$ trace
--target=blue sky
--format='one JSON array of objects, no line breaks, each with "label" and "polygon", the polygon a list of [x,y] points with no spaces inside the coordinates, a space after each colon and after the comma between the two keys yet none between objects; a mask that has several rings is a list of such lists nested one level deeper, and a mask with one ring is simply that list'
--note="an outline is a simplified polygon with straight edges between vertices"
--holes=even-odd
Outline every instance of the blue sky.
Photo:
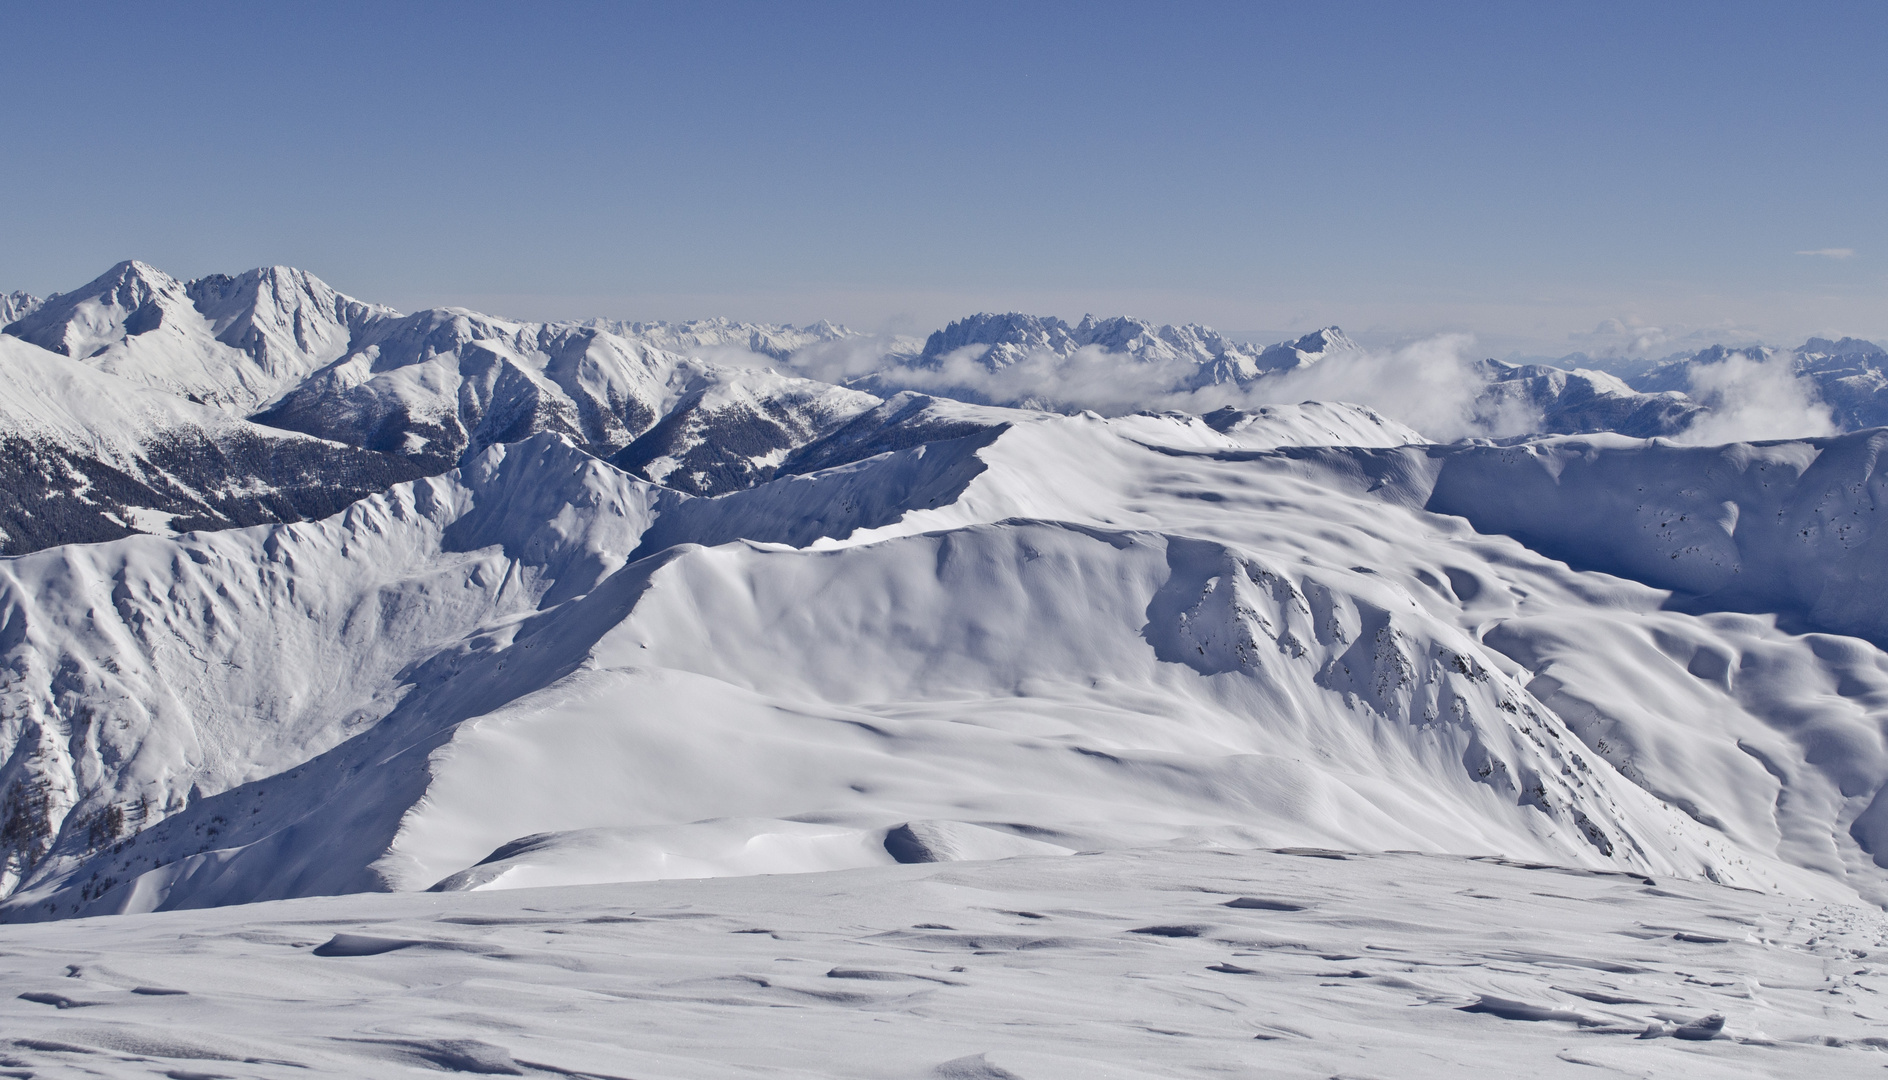
[{"label": "blue sky", "polygon": [[91,4],[0,3],[5,154],[0,156],[0,288],[70,289],[126,256],[187,276],[277,262],[305,267],[354,295],[407,308],[456,303],[519,317],[834,319],[918,333],[976,309],[1120,313],[1272,334],[1334,322],[1377,340],[1471,329],[1492,354],[1630,346],[1653,352],[1694,337],[1792,342],[1810,333],[1888,334],[1888,4],[1422,3],[1226,4]]}]

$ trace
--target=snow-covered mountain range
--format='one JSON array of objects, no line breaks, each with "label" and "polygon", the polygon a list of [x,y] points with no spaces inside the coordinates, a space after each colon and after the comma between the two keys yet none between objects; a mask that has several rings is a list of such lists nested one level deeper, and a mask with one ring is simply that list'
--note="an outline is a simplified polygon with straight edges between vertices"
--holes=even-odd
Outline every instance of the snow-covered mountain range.
[{"label": "snow-covered mountain range", "polygon": [[1296,369],[1338,351],[1356,348],[1335,326],[1315,332],[1295,341],[1258,348],[1229,340],[1208,327],[1190,324],[1180,326],[1158,325],[1132,318],[1098,319],[1090,314],[1072,327],[1058,318],[1014,314],[982,314],[958,321],[930,335],[915,363],[935,367],[949,355],[969,351],[972,359],[993,370],[1008,367],[1041,352],[1066,357],[1082,349],[1125,355],[1140,363],[1186,363],[1199,369],[1192,382],[1199,385],[1217,382],[1247,382],[1263,374]]},{"label": "snow-covered mountain range", "polygon": [[[11,322],[0,341],[10,557],[0,568],[0,916],[33,920],[381,890],[459,890],[829,869],[1142,847],[1308,847],[1489,855],[1841,900],[1888,901],[1888,572],[1875,518],[1888,496],[1881,431],[1702,447],[1668,441],[1722,410],[1683,391],[1593,371],[1466,361],[1445,369],[1463,415],[1527,434],[1441,443],[1381,410],[1338,401],[1272,402],[1265,395],[1348,370],[1399,378],[1413,361],[1362,351],[1334,328],[1260,349],[1195,326],[985,315],[953,323],[918,348],[826,326],[517,322],[456,309],[397,314],[281,267],[182,282],[129,262]],[[1146,406],[1103,413],[1069,404],[1077,375],[1147,392]]]},{"label": "snow-covered mountain range", "polygon": [[[790,455],[893,394],[906,390],[984,404],[1115,414],[1168,407],[1199,413],[1386,387],[1381,408],[1425,397],[1396,386],[1414,362],[1378,359],[1332,327],[1267,347],[1236,342],[1206,327],[1089,316],[1072,325],[1052,317],[984,314],[952,322],[921,344],[869,337],[826,322],[800,327],[708,320],[677,324],[602,320],[552,325],[503,319],[456,308],[405,314],[350,298],[301,270],[273,267],[182,282],[140,262],[124,262],[77,290],[38,301],[21,293],[9,297],[5,334],[98,371],[258,423],[405,459],[420,473],[437,474],[489,446],[552,430],[640,475],[702,495],[735,490],[772,477]],[[1724,404],[1698,392],[1692,374],[1725,357],[1702,354],[1617,377],[1601,371],[1483,361],[1462,364],[1442,392],[1456,401],[1450,432],[1491,435],[1616,432],[1639,437],[1683,436]],[[1798,351],[1798,368],[1824,388],[1844,431],[1875,423],[1881,352],[1864,342],[1816,340]],[[254,520],[285,520],[260,507]]]}]

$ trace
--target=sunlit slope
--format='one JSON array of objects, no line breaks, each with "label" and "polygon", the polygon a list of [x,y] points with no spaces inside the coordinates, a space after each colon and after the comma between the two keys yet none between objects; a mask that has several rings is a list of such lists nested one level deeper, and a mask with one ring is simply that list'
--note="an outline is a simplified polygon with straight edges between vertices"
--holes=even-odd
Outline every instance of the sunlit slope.
[{"label": "sunlit slope", "polygon": [[[11,643],[15,729],[7,797],[69,755],[67,796],[41,856],[17,855],[13,918],[194,906],[367,889],[470,888],[789,870],[1163,843],[1292,845],[1492,853],[1838,895],[1879,889],[1868,807],[1882,784],[1876,699],[1881,653],[1858,639],[1783,634],[1767,618],[1666,612],[1669,592],[1558,562],[1424,508],[1439,459],[1417,450],[1265,449],[1263,437],[1177,416],[1070,417],[991,409],[974,431],[704,500],[630,479],[552,435],[491,450],[454,475],[403,487],[321,524],[43,552],[9,566],[39,576],[12,604],[91,574],[131,599],[39,612],[19,625],[64,627]],[[198,695],[172,719],[111,712],[183,687]],[[1735,673],[1759,662],[1782,674],[1766,691]],[[1807,726],[1801,703],[1831,699]],[[56,747],[123,746],[89,756]]]}]

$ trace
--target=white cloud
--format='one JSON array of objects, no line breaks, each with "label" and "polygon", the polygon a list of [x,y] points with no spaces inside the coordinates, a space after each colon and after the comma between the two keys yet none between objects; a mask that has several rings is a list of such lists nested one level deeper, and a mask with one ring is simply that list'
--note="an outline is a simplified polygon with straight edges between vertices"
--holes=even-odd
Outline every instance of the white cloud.
[{"label": "white cloud", "polygon": [[1732,442],[1831,435],[1838,432],[1830,409],[1823,403],[1813,382],[1796,374],[1790,353],[1781,352],[1765,357],[1735,352],[1719,363],[1694,365],[1689,374],[1691,396],[1712,410],[1695,421],[1677,440],[1698,445],[1716,445]]},{"label": "white cloud", "polygon": [[795,354],[786,365],[793,373],[830,382],[877,371],[886,387],[969,397],[987,402],[1068,412],[1087,410],[1116,415],[1144,410],[1175,410],[1199,414],[1227,405],[1242,408],[1315,400],[1363,404],[1443,442],[1470,436],[1499,437],[1532,431],[1540,419],[1521,405],[1491,411],[1481,397],[1491,374],[1474,361],[1472,336],[1452,333],[1429,338],[1394,349],[1359,349],[1337,353],[1295,372],[1266,376],[1246,386],[1213,385],[1190,390],[1182,388],[1198,371],[1191,360],[1142,361],[1089,346],[1065,356],[1044,349],[994,371],[982,362],[985,346],[967,347],[940,358],[935,366],[919,367],[879,353],[859,339],[822,345]]},{"label": "white cloud", "polygon": [[1839,260],[1845,260],[1855,257],[1858,253],[1852,248],[1825,248],[1820,249],[1796,251],[1797,255],[1816,256]]}]

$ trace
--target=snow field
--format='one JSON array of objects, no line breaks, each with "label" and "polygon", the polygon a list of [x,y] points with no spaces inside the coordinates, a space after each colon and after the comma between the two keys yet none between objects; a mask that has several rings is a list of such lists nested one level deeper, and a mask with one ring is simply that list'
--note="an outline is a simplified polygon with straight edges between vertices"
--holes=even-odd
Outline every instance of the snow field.
[{"label": "snow field", "polygon": [[1443,856],[1222,849],[1158,850],[572,888],[332,897],[8,928],[0,969],[11,992],[0,1004],[0,1052],[10,1069],[70,1076],[400,1077],[435,1072],[587,1077],[1133,1078],[1240,1075],[1450,1077],[1848,1077],[1880,1072],[1887,926],[1880,911],[1665,879]]}]

